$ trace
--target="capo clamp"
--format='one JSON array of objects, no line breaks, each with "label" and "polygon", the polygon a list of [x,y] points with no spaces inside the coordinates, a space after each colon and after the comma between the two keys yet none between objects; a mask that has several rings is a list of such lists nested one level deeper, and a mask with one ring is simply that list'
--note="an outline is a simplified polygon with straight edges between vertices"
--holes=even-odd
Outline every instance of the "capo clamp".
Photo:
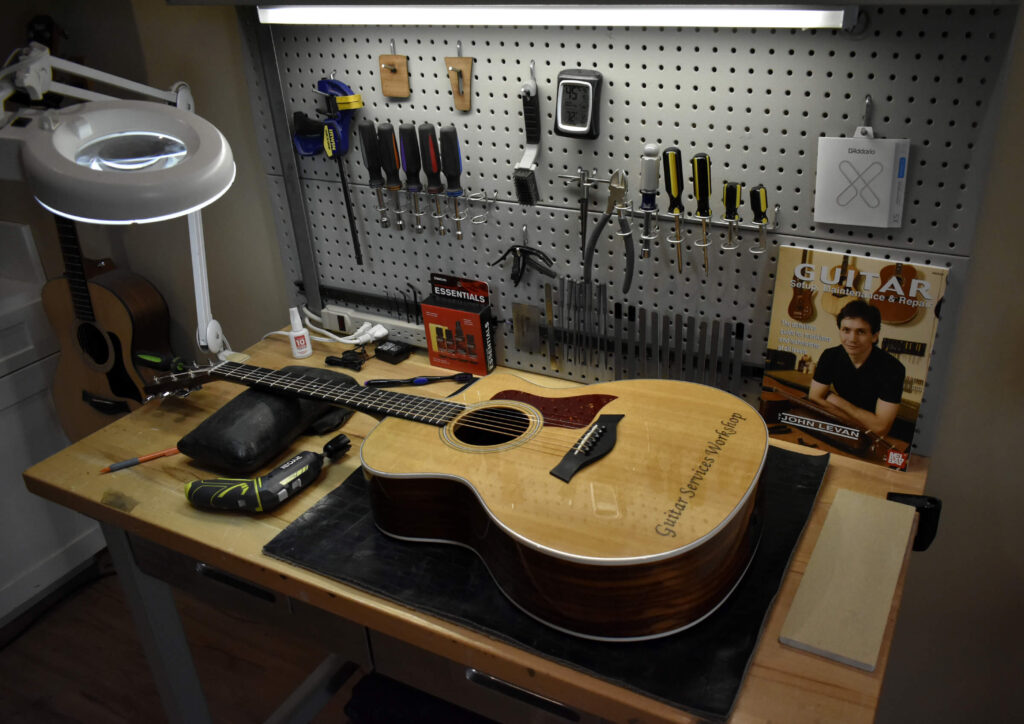
[{"label": "capo clamp", "polygon": [[[497,259],[488,265],[494,266],[499,264],[512,253],[514,260],[511,278],[514,285],[518,285],[522,278],[528,266],[549,277],[554,278],[558,275],[552,268],[553,260],[540,250],[529,247],[524,244],[513,244]],[[525,242],[526,227],[523,226],[523,236]]]}]

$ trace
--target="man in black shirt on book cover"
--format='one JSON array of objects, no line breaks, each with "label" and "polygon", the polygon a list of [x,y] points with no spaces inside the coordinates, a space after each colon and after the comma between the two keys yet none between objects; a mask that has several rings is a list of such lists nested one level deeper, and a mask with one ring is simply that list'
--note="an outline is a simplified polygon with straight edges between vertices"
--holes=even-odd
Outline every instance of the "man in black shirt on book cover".
[{"label": "man in black shirt on book cover", "polygon": [[881,324],[880,312],[877,308],[861,300],[855,300],[844,306],[837,317],[837,323],[840,333],[840,345],[824,350],[819,358],[810,388],[809,399],[828,408],[833,408],[856,420],[864,427],[881,436],[888,434],[898,414],[906,369],[895,357],[876,346]]}]

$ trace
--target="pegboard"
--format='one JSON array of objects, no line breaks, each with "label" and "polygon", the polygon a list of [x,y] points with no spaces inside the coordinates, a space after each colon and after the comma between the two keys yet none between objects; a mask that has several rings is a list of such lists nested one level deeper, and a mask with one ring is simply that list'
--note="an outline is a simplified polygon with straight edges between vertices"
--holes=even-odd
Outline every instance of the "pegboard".
[{"label": "pegboard", "polygon": [[[609,225],[595,257],[594,281],[607,283],[609,301],[666,314],[744,325],[743,362],[755,367],[763,365],[778,246],[789,244],[951,268],[944,318],[956,319],[985,171],[985,134],[999,108],[995,95],[1014,24],[1014,7],[933,7],[861,7],[866,23],[858,32],[737,29],[530,27],[461,28],[269,26],[260,42],[249,26],[250,64],[258,70],[270,52],[280,81],[280,99],[272,96],[258,71],[250,75],[254,106],[278,103],[285,119],[300,110],[312,116],[325,106],[315,91],[317,80],[333,75],[361,94],[365,105],[355,116],[380,123],[455,124],[460,138],[465,192],[497,198],[494,203],[460,201],[469,216],[487,214],[486,223],[462,222],[464,239],[437,233],[428,214],[425,233],[413,234],[410,214],[404,231],[379,226],[376,193],[369,186],[354,125],[343,166],[352,192],[352,210],[344,205],[337,163],[322,156],[297,158],[263,119],[256,122],[275,203],[286,273],[293,280],[380,297],[396,297],[411,285],[424,294],[431,271],[487,280],[498,320],[498,363],[587,382],[612,379],[611,366],[567,365],[551,370],[546,350],[528,354],[515,347],[511,325],[513,304],[543,305],[545,277],[529,270],[519,285],[512,285],[509,264],[490,266],[511,244],[527,243],[552,257],[557,275],[578,280],[582,274],[578,186],[558,177],[585,168],[606,180],[614,168],[628,173],[629,199],[639,208],[639,165],[644,143],[680,147],[684,160],[701,151],[712,157],[712,215],[722,215],[720,186],[725,180],[767,187],[769,208],[779,205],[765,255],[755,256],[746,251],[758,235],[744,229],[737,250],[724,252],[725,228],[711,227],[708,275],[704,271],[689,172],[684,183],[684,268],[677,271],[675,249],[664,240],[672,225],[663,186],[658,197],[662,233],[647,259],[636,259],[631,290],[623,294],[624,247]],[[879,137],[912,139],[903,228],[877,230],[815,224],[813,216],[816,149],[819,136],[851,136],[862,120],[867,95],[874,101],[871,124]],[[553,134],[555,81],[560,69],[593,68],[603,73],[599,139],[569,139]],[[540,196],[535,206],[517,204],[511,176],[525,143],[520,92],[534,61],[540,96],[542,139],[536,174]],[[949,322],[940,326],[914,448],[928,453],[933,427],[927,410],[943,386]],[[378,59],[394,42],[396,53],[408,56],[412,94],[398,101],[381,96]],[[456,112],[444,58],[455,55],[458,42],[473,62],[471,111]],[[604,209],[608,190],[600,185],[590,193],[588,232]],[[354,213],[365,263],[354,263],[348,218]],[[307,235],[316,271],[303,270],[301,247]],[[742,392],[752,402],[759,394],[759,379],[751,376]],[[290,195],[301,198],[303,232],[296,225],[296,205],[285,202]],[[740,214],[749,223],[746,191]],[[642,220],[636,210],[637,250]]]}]

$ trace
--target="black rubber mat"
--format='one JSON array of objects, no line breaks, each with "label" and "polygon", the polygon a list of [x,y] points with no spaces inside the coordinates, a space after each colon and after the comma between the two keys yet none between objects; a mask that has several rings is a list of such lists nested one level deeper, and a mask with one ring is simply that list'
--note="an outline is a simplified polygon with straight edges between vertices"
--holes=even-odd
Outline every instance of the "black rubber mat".
[{"label": "black rubber mat", "polygon": [[704,622],[677,634],[652,641],[613,643],[591,641],[557,631],[524,614],[501,594],[480,558],[469,550],[455,545],[404,542],[386,536],[376,528],[371,515],[366,481],[359,470],[265,546],[266,554],[460,624],[706,718],[723,719],[730,713],[766,616],[809,515],[828,464],[829,456],[809,456],[771,447],[768,454],[759,489],[758,521],[761,533],[757,551],[746,574],[730,598]]}]

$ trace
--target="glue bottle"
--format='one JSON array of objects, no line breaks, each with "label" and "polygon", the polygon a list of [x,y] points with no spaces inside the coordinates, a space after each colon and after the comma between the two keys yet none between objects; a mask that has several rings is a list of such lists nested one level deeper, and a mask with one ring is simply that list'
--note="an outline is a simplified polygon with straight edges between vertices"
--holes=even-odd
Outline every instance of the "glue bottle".
[{"label": "glue bottle", "polygon": [[308,358],[312,353],[312,349],[310,335],[308,331],[303,325],[297,307],[291,307],[289,311],[291,324],[291,330],[288,334],[292,355],[296,359]]}]

